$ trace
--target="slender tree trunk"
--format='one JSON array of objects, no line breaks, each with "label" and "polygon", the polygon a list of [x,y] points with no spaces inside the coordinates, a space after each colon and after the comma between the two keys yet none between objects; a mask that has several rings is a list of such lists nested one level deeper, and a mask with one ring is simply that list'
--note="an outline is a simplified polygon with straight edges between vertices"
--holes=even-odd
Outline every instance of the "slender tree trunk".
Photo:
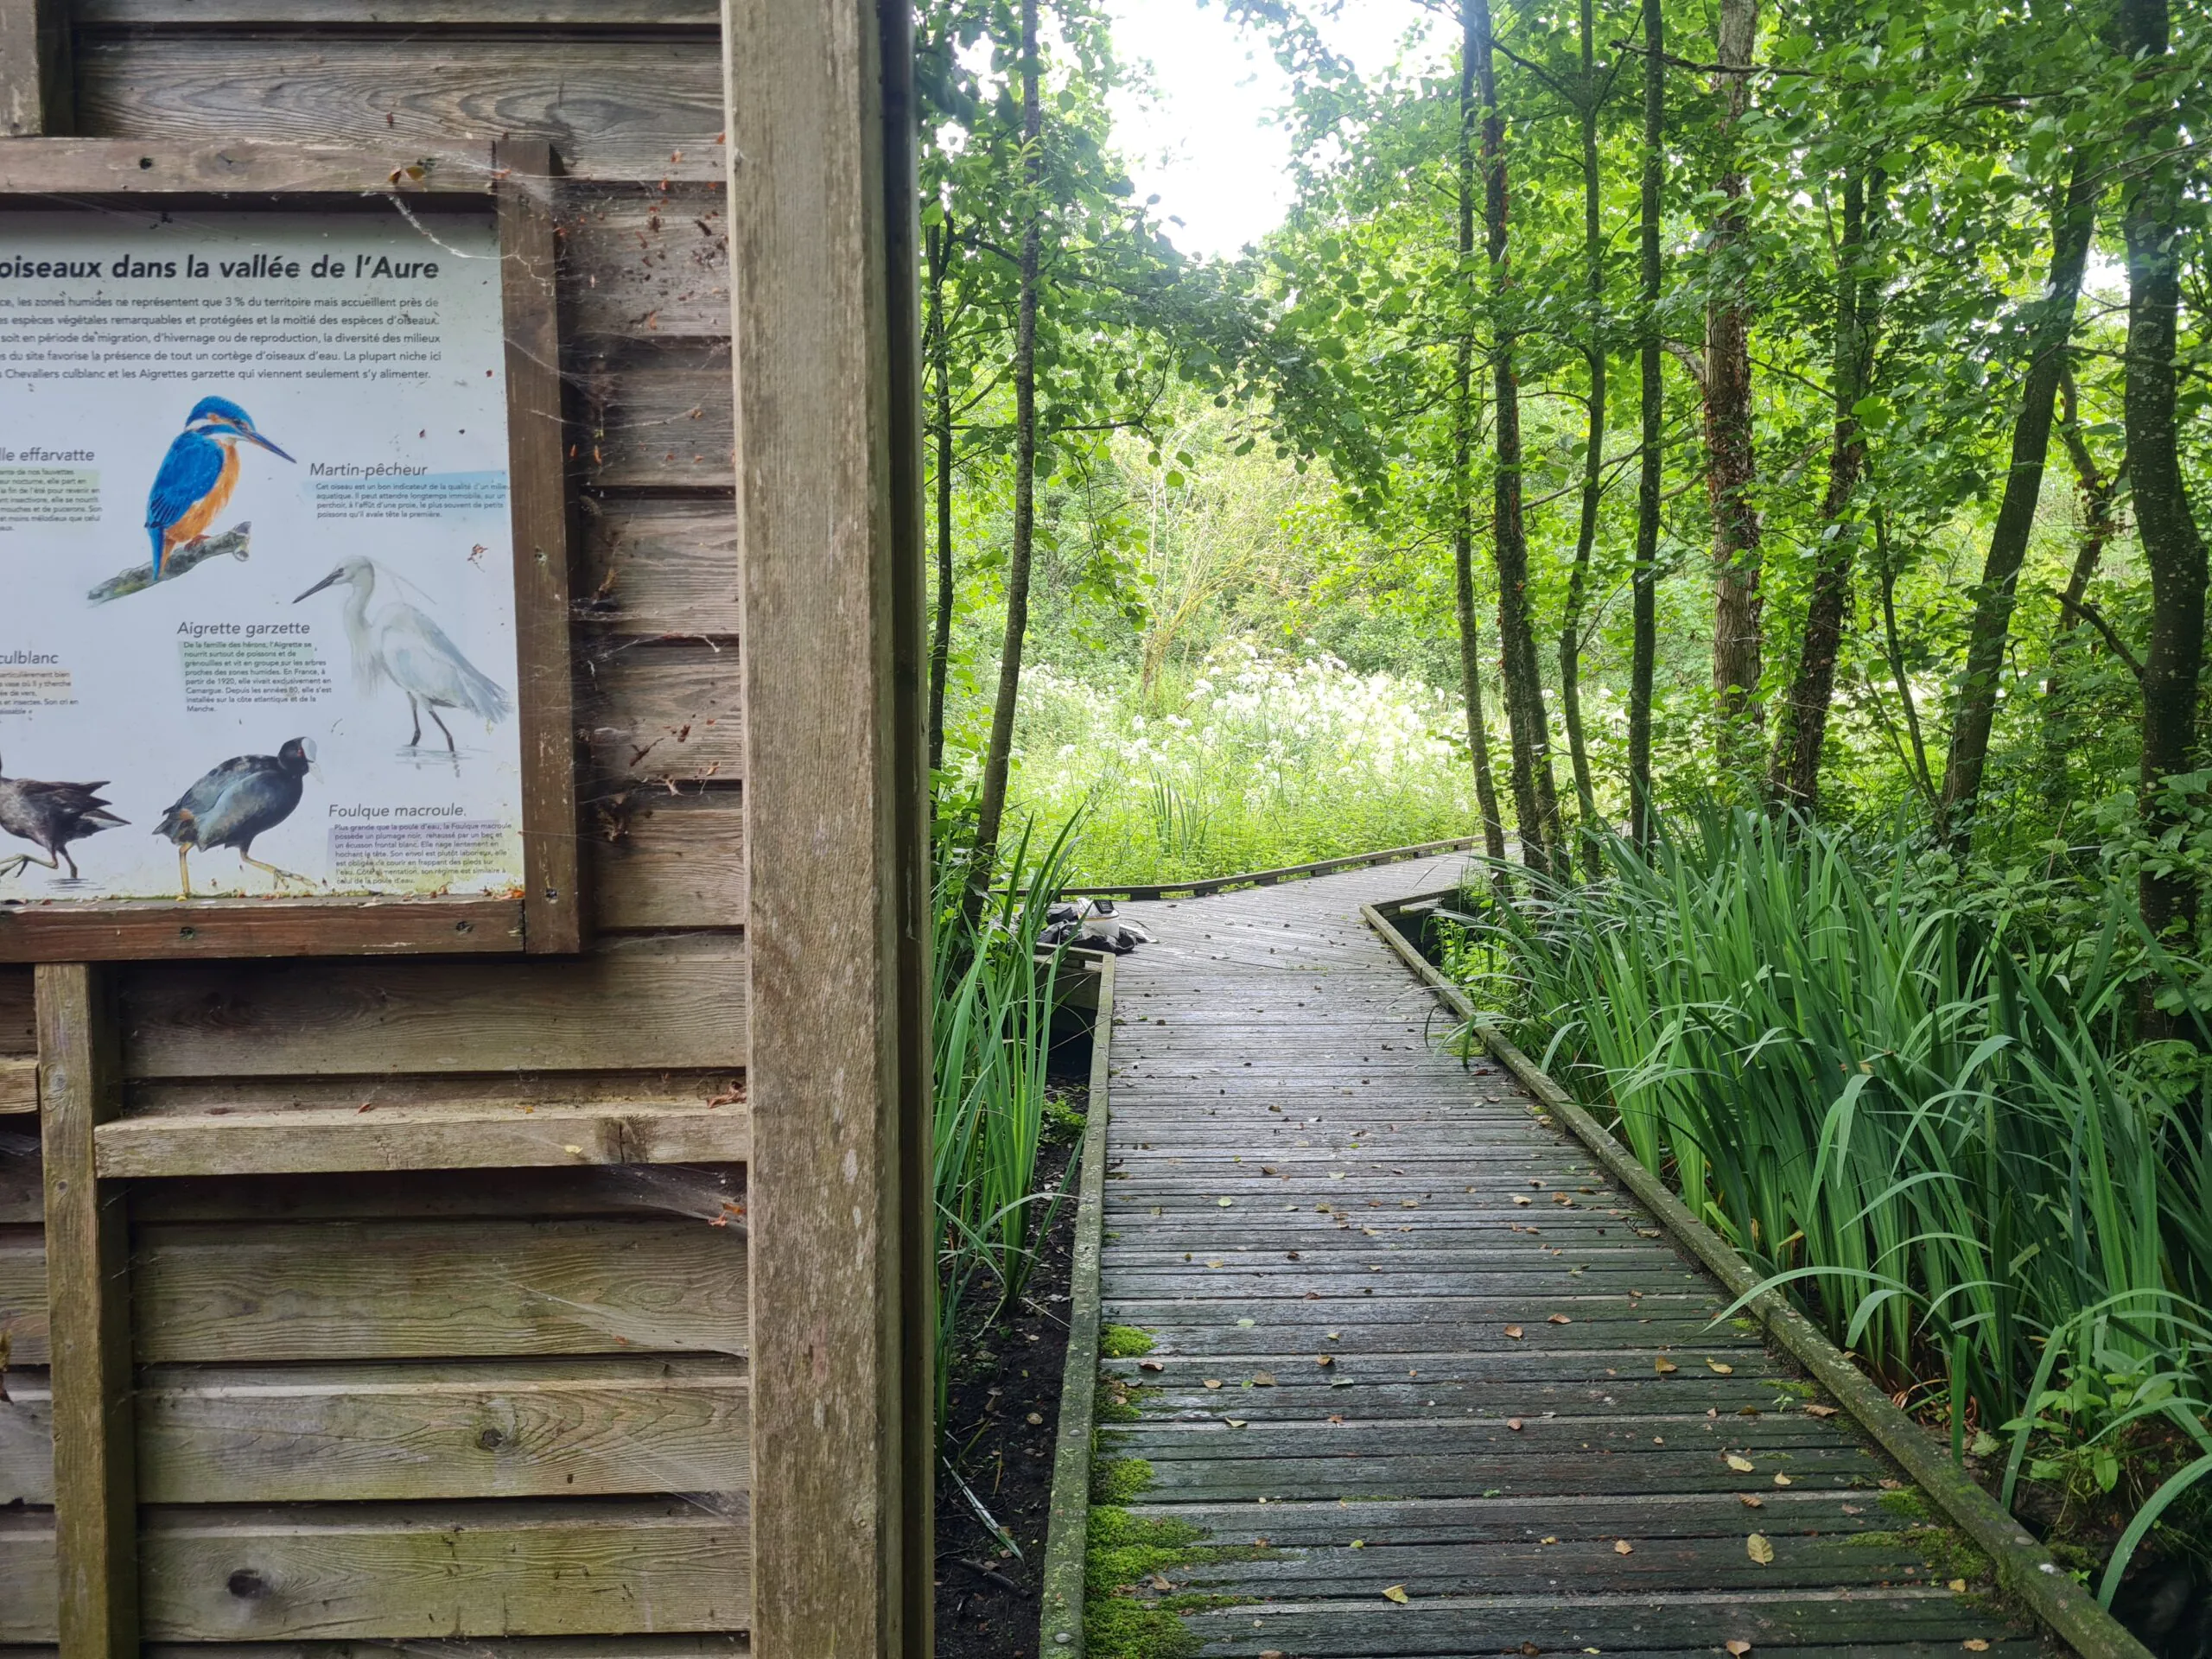
[{"label": "slender tree trunk", "polygon": [[[1523,862],[1538,873],[1568,874],[1554,868],[1554,849],[1557,842],[1557,807],[1538,660],[1528,594],[1529,565],[1522,506],[1522,451],[1512,334],[1502,310],[1493,322],[1494,559],[1499,582],[1498,611],[1503,685],[1512,748],[1512,786]],[[1488,0],[1462,0],[1463,48],[1473,55],[1482,108],[1481,157],[1484,177],[1485,243],[1494,297],[1503,297],[1512,284],[1508,264],[1508,172],[1503,152],[1503,125],[1493,66],[1491,16]]]},{"label": "slender tree trunk", "polygon": [[1658,0],[1645,0],[1644,113],[1640,200],[1640,468],[1635,562],[1632,581],[1632,638],[1628,716],[1628,760],[1631,836],[1638,847],[1648,847],[1654,830],[1650,763],[1651,710],[1656,658],[1657,563],[1662,499],[1662,349],[1657,311],[1662,294],[1661,208],[1664,172],[1664,55],[1663,8]]},{"label": "slender tree trunk", "polygon": [[1759,716],[1757,697],[1762,666],[1759,527],[1751,495],[1756,467],[1747,308],[1742,287],[1749,209],[1748,182],[1737,152],[1750,96],[1749,76],[1738,72],[1751,62],[1757,32],[1757,0],[1720,0],[1716,48],[1726,106],[1726,159],[1719,181],[1723,200],[1707,241],[1714,284],[1707,303],[1704,418],[1708,491],[1713,517],[1714,602],[1713,684],[1723,723],[1723,760],[1737,766],[1746,762]]},{"label": "slender tree trunk", "polygon": [[[2197,702],[2204,643],[2207,556],[2188,501],[2177,447],[2176,345],[2179,291],[2179,181],[2169,151],[2176,141],[2171,109],[2159,106],[2133,124],[2132,143],[2137,171],[2129,178],[2124,218],[2129,295],[2124,419],[2133,513],[2152,582],[2152,618],[2144,660],[2140,808],[2145,829],[2156,836],[2171,828],[2172,813],[2159,786],[2164,777],[2192,769],[2196,757]],[[2166,0],[2120,0],[2121,48],[2149,70],[2158,72],[2170,48]],[[2154,874],[2146,862],[2138,892],[2144,920],[2155,933],[2192,920],[2198,895],[2185,874]],[[2163,1034],[2164,1021],[2145,1020]]]},{"label": "slender tree trunk", "polygon": [[1475,90],[1473,54],[1463,51],[1460,81],[1460,123],[1459,157],[1458,250],[1465,317],[1456,350],[1454,391],[1454,465],[1453,468],[1455,595],[1465,719],[1487,855],[1494,861],[1503,861],[1506,850],[1483,704],[1479,639],[1472,558],[1471,472],[1476,419],[1474,377],[1474,200],[1478,184],[1476,161],[1476,130],[1480,113]]},{"label": "slender tree trunk", "polygon": [[1027,624],[1034,539],[1037,435],[1035,358],[1039,296],[1043,170],[1039,52],[1038,0],[1021,0],[1022,163],[1026,196],[1020,257],[1016,334],[1012,367],[1016,404],[1014,511],[1006,588],[1006,617],[997,690],[982,778],[976,840],[976,867],[970,890],[980,899],[994,867],[1004,810]]},{"label": "slender tree trunk", "polygon": [[1585,465],[1576,542],[1559,644],[1560,701],[1577,798],[1578,832],[1586,873],[1593,880],[1600,872],[1597,834],[1599,823],[1580,709],[1579,677],[1582,617],[1599,516],[1606,406],[1607,349],[1602,311],[1605,295],[1605,245],[1601,232],[1599,158],[1598,147],[1599,88],[1595,67],[1593,0],[1580,0],[1581,79],[1580,115],[1584,191],[1586,360],[1589,385]]},{"label": "slender tree trunk", "polygon": [[2070,369],[2062,377],[2060,433],[2076,475],[2084,515],[2082,531],[2063,594],[2043,688],[2044,767],[2048,789],[2055,798],[2063,797],[2068,775],[2062,670],[2091,582],[2116,528],[2115,506],[2122,467],[2108,475],[2101,469],[2081,429],[2076,388]]},{"label": "slender tree trunk", "polygon": [[949,345],[945,312],[945,288],[949,269],[951,229],[949,219],[930,227],[926,245],[930,287],[926,346],[932,378],[932,400],[930,425],[934,459],[937,587],[931,652],[927,734],[930,767],[933,772],[943,766],[944,739],[944,702],[955,601],[952,528],[953,484],[952,473],[953,442]]},{"label": "slender tree trunk", "polygon": [[2077,158],[2070,181],[2056,210],[2049,283],[2031,332],[2031,355],[2013,433],[2009,470],[1969,627],[1966,665],[1952,710],[1950,747],[1938,808],[1939,830],[1961,846],[1971,838],[1973,813],[1983,779],[2019,571],[2031,533],[2046,462],[2055,403],[2074,325],[2078,294],[2094,229],[2100,168]]},{"label": "slender tree trunk", "polygon": [[1797,667],[1777,722],[1768,791],[1770,806],[1810,815],[1816,804],[1821,760],[1859,531],[1851,505],[1865,469],[1867,446],[1853,408],[1866,396],[1872,376],[1878,289],[1869,270],[1868,197],[1878,214],[1884,182],[1880,174],[1855,168],[1846,178],[1835,290],[1832,380],[1833,433],[1827,481],[1821,510],[1822,535],[1808,601]]}]

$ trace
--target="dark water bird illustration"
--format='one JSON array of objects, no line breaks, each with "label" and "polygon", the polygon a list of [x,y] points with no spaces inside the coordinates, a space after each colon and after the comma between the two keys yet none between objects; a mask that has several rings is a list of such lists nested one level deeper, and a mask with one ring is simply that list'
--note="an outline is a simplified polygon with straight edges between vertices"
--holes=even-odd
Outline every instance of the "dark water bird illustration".
[{"label": "dark water bird illustration", "polygon": [[379,567],[365,557],[346,559],[295,601],[295,604],[336,585],[349,588],[344,616],[358,685],[365,694],[381,680],[389,680],[407,696],[415,724],[407,747],[420,746],[424,709],[446,740],[448,753],[457,753],[453,735],[437,712],[442,709],[465,709],[491,724],[506,717],[512,706],[506,692],[472,664],[426,612],[404,600],[395,599],[371,612],[370,604],[380,576]]},{"label": "dark water bird illustration", "polygon": [[258,432],[250,415],[234,401],[209,396],[194,405],[184,429],[170,444],[149,494],[145,525],[149,537],[154,580],[160,581],[165,562],[176,548],[202,537],[230,499],[240,474],[239,442],[251,442],[290,462],[295,459]]},{"label": "dark water bird illustration", "polygon": [[304,779],[314,766],[315,753],[312,741],[303,737],[287,741],[276,755],[243,755],[228,760],[205,774],[168,808],[155,832],[170,839],[178,848],[181,898],[191,899],[188,853],[223,847],[235,848],[244,864],[265,872],[280,883],[289,880],[312,887],[312,880],[251,857],[252,841],[287,820],[302,799]]},{"label": "dark water bird illustration", "polygon": [[126,822],[105,810],[109,804],[96,792],[107,786],[105,780],[89,783],[50,782],[7,778],[0,772],[0,830],[41,849],[48,855],[42,860],[31,854],[21,854],[0,861],[0,874],[17,875],[34,862],[56,871],[67,865],[69,880],[79,880],[79,870],[67,850],[68,844]]}]

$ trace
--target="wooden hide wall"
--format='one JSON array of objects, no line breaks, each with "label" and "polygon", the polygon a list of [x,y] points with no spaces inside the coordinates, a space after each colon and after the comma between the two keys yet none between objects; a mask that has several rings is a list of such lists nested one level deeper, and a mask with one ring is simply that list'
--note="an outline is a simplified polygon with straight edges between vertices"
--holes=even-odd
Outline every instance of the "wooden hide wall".
[{"label": "wooden hide wall", "polygon": [[586,902],[596,931],[582,960],[157,964],[105,970],[118,1007],[119,1116],[95,1132],[103,1211],[127,1224],[127,1276],[51,1293],[127,1298],[136,1475],[111,1510],[137,1560],[135,1587],[56,1572],[32,970],[0,967],[0,1328],[10,1344],[0,1413],[0,1656],[30,1659],[92,1600],[153,1644],[269,1643],[270,1659],[332,1659],[391,1643],[462,1638],[466,1652],[564,1659],[686,1659],[744,1651],[752,1619],[746,1162],[746,889],[720,28],[704,0],[0,0],[0,43],[34,11],[64,14],[73,131],[91,137],[346,143],[407,159],[410,145],[542,137],[554,148],[574,517],[575,654]]}]

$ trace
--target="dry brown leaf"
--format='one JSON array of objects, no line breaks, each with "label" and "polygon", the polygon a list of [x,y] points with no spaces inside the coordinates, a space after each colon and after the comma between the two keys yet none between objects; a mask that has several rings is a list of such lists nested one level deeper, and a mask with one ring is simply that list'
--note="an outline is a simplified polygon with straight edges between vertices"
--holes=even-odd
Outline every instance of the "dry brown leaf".
[{"label": "dry brown leaf", "polygon": [[1172,1591],[1174,1587],[1172,1581],[1160,1573],[1155,1572],[1149,1575],[1150,1583],[1155,1590],[1164,1592]]},{"label": "dry brown leaf", "polygon": [[1739,1502],[1746,1507],[1755,1509],[1764,1506],[1764,1499],[1757,1494],[1738,1494]]},{"label": "dry brown leaf", "polygon": [[1255,1372],[1251,1379],[1252,1386],[1271,1388],[1276,1386],[1276,1379],[1271,1372]]},{"label": "dry brown leaf", "polygon": [[1523,1427],[1523,1424],[1522,1420],[1517,1417],[1508,1419],[1506,1425],[1510,1431],[1520,1432]]},{"label": "dry brown leaf", "polygon": [[1738,1472],[1751,1472],[1755,1465],[1750,1459],[1736,1453],[1726,1454],[1726,1462],[1728,1467]]},{"label": "dry brown leaf", "polygon": [[1747,1553],[1751,1560],[1760,1565],[1768,1565],[1773,1562],[1775,1556],[1773,1546],[1764,1535],[1755,1533],[1748,1536],[1746,1544]]},{"label": "dry brown leaf", "polygon": [[1967,1580],[1958,1577],[1948,1581],[1947,1587],[1955,1593],[1964,1593],[1968,1587]]},{"label": "dry brown leaf", "polygon": [[1532,1203],[1530,1199],[1525,1196],[1517,1195],[1513,1198],[1513,1203],[1518,1206],[1526,1206]]},{"label": "dry brown leaf", "polygon": [[1203,1379],[1203,1386],[1209,1389],[1219,1389],[1223,1385],[1221,1380],[1214,1378]]},{"label": "dry brown leaf", "polygon": [[1384,1598],[1398,1605],[1405,1605],[1409,1601],[1409,1598],[1402,1585],[1395,1585],[1384,1588],[1382,1592]]},{"label": "dry brown leaf", "polygon": [[1840,1408],[1833,1406],[1820,1404],[1808,1404],[1804,1408],[1806,1413],[1817,1418],[1826,1419],[1839,1414]]},{"label": "dry brown leaf", "polygon": [[1776,1486],[1785,1487],[1792,1484],[1791,1478],[1785,1474],[1778,1472],[1773,1476],[1773,1482]]},{"label": "dry brown leaf", "polygon": [[1716,1374],[1723,1376],[1732,1375],[1732,1365],[1708,1358],[1707,1363],[1710,1370]]},{"label": "dry brown leaf", "polygon": [[1248,1426],[1248,1420],[1243,1420],[1230,1418],[1224,1418],[1224,1422],[1231,1428],[1239,1428]]},{"label": "dry brown leaf", "polygon": [[1517,1340],[1523,1339],[1523,1328],[1517,1325],[1509,1325],[1504,1327],[1504,1334],[1510,1338]]},{"label": "dry brown leaf", "polygon": [[1633,1547],[1626,1540],[1618,1540],[1614,1546],[1614,1553],[1624,1556],[1633,1554]]},{"label": "dry brown leaf", "polygon": [[1738,1638],[1730,1640],[1724,1644],[1726,1652],[1738,1659],[1751,1652],[1752,1644],[1747,1640]]},{"label": "dry brown leaf", "polygon": [[1978,1653],[1986,1651],[1991,1644],[1985,1639],[1976,1637],[1965,1640],[1961,1645],[1967,1650]]},{"label": "dry brown leaf", "polygon": [[1654,1365],[1655,1371],[1662,1375],[1673,1374],[1678,1370],[1678,1366],[1662,1356],[1655,1357]]},{"label": "dry brown leaf", "polygon": [[1565,1325],[1571,1324],[1571,1318],[1563,1314],[1555,1313],[1548,1317],[1548,1322],[1554,1325]]},{"label": "dry brown leaf", "polygon": [[1316,1365],[1325,1368],[1331,1366],[1334,1363],[1334,1356],[1327,1354],[1323,1354],[1316,1357]]},{"label": "dry brown leaf", "polygon": [[1164,1370],[1164,1362],[1155,1359],[1146,1358],[1139,1360],[1139,1369],[1145,1371],[1158,1372]]}]

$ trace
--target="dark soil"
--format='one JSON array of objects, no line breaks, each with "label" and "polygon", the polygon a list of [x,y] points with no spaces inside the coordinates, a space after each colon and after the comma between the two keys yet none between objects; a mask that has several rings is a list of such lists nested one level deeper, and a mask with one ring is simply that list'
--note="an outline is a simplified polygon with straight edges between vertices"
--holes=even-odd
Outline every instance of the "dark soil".
[{"label": "dark soil", "polygon": [[[988,1297],[963,1318],[949,1400],[950,1445],[956,1468],[984,1506],[1020,1546],[1020,1557],[1011,1554],[976,1516],[958,1486],[940,1467],[937,1478],[936,1652],[944,1659],[1037,1659],[1040,1611],[1039,1600],[1065,1351],[1075,1193],[1070,1191],[1057,1211],[1020,1305],[990,1326]],[[1065,1122],[1054,1126],[1039,1163],[1038,1186],[1049,1192],[1061,1182],[1079,1142],[1081,1130]],[[1085,1109],[1088,1091],[1077,1084],[1055,1084],[1055,1099],[1077,1114]]]}]

